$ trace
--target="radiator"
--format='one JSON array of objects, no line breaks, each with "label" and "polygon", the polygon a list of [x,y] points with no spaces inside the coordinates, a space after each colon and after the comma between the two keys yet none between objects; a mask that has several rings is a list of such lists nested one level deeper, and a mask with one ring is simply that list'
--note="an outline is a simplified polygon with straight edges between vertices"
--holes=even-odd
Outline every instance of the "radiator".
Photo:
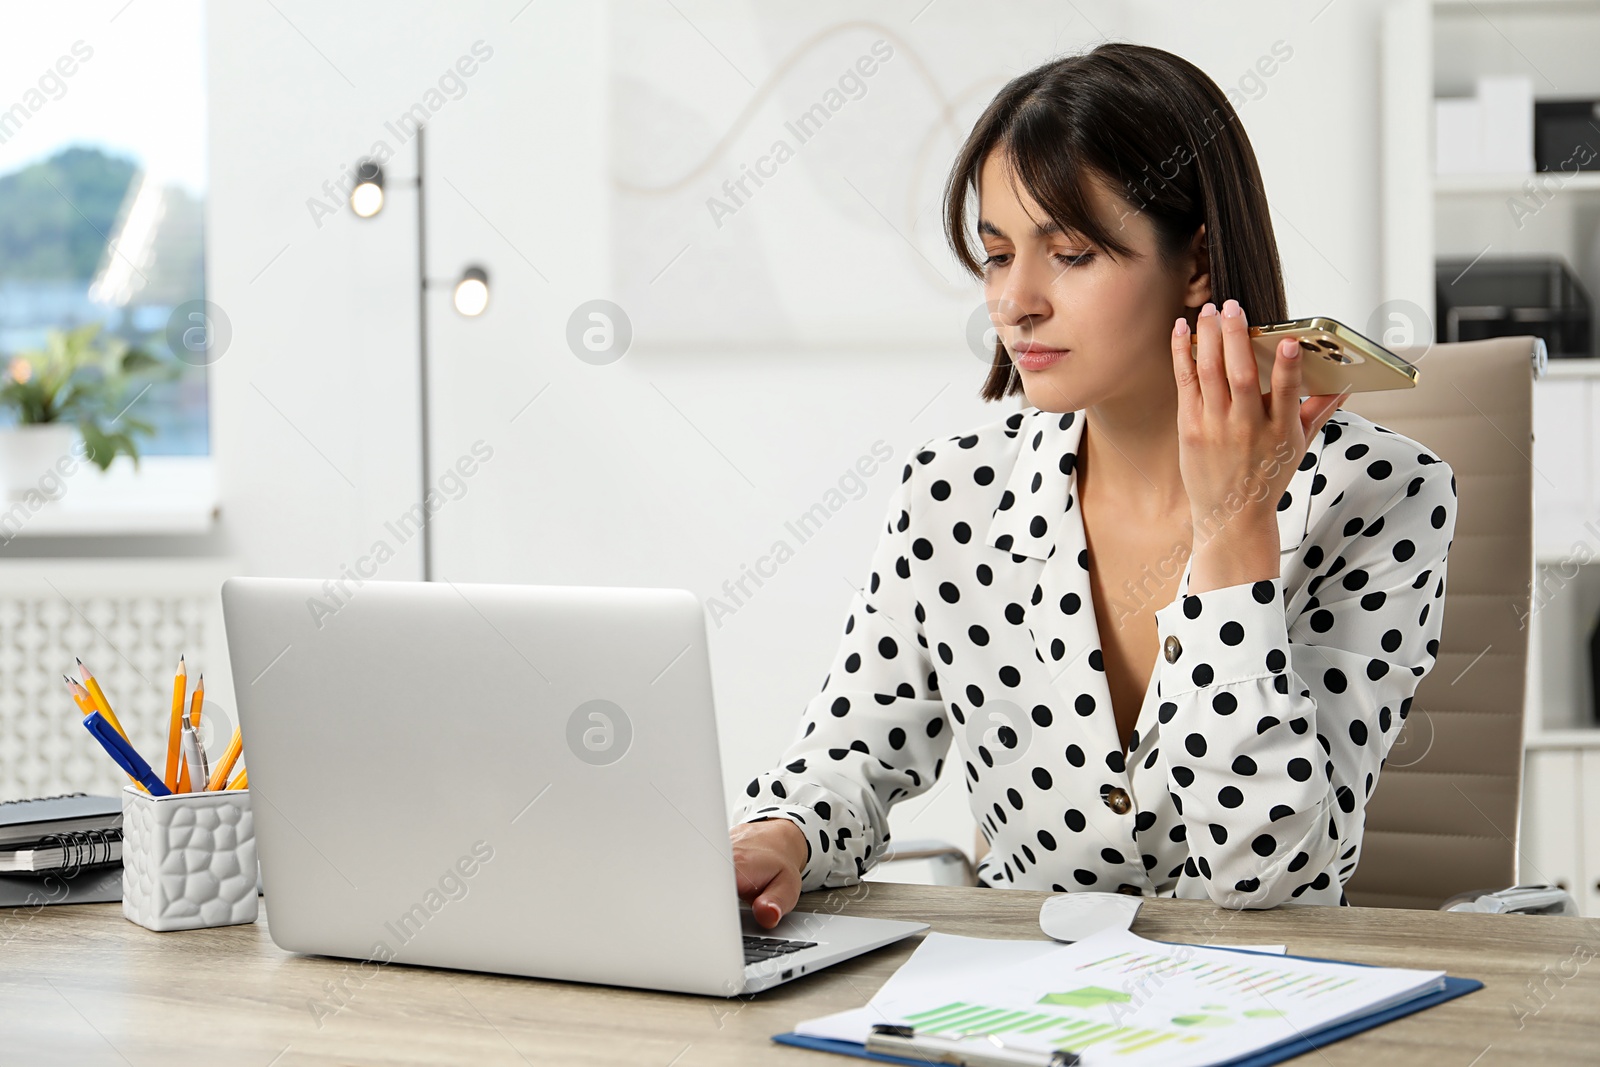
[{"label": "radiator", "polygon": [[201,737],[212,760],[224,751],[235,725],[232,684],[221,616],[220,583],[231,572],[226,561],[213,558],[197,561],[122,559],[39,559],[0,563],[0,801],[78,791],[114,795],[129,781],[83,727],[80,714],[61,677],[79,678],[75,656],[91,668],[133,744],[160,774],[164,772],[174,673],[180,653],[186,657],[190,692],[199,673],[205,674]]}]

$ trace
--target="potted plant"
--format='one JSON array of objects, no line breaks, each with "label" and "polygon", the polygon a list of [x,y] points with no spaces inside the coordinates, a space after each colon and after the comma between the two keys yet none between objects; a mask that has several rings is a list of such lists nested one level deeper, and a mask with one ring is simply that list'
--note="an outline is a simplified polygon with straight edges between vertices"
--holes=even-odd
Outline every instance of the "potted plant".
[{"label": "potted plant", "polygon": [[0,407],[15,411],[16,425],[0,431],[0,485],[9,500],[20,500],[29,492],[54,485],[57,497],[65,491],[59,480],[45,477],[64,457],[87,458],[104,471],[118,454],[127,453],[137,468],[139,456],[136,435],[152,435],[156,428],[128,411],[151,382],[174,376],[176,368],[117,336],[102,337],[100,322],[65,330],[50,329],[43,349],[13,354],[0,381]]}]

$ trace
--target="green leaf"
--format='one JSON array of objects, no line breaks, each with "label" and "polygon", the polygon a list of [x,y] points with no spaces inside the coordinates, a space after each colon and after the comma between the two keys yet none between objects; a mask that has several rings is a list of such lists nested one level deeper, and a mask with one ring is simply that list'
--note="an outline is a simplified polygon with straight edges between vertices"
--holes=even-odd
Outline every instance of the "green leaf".
[{"label": "green leaf", "polygon": [[103,471],[107,469],[116,456],[117,447],[114,441],[100,430],[99,426],[91,420],[86,420],[79,423],[79,428],[85,441],[87,458]]},{"label": "green leaf", "polygon": [[165,369],[167,364],[142,348],[131,348],[121,357],[121,371],[125,374],[134,374],[144,371]]},{"label": "green leaf", "polygon": [[119,449],[129,455],[136,469],[139,465],[139,454],[136,442],[128,433],[123,432],[110,435],[110,439],[114,442]]}]

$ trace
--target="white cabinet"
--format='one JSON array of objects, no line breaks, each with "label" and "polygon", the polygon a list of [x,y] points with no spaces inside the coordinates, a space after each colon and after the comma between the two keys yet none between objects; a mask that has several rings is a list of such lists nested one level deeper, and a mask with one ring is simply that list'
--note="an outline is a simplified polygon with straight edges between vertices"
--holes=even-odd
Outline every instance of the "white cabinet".
[{"label": "white cabinet", "polygon": [[1579,779],[1579,840],[1580,862],[1577,876],[1582,880],[1572,892],[1585,916],[1600,916],[1600,747],[1587,747],[1580,752]]},{"label": "white cabinet", "polygon": [[[1573,816],[1582,807],[1580,764],[1587,755],[1600,759],[1600,751],[1586,752],[1568,748],[1530,749],[1525,760],[1521,845],[1518,858],[1518,883],[1554,884],[1570,891],[1586,915],[1600,914],[1591,900],[1585,900],[1584,848],[1578,819]],[[1591,835],[1600,831],[1600,819],[1583,820]],[[1595,802],[1600,803],[1600,784],[1593,791]],[[1600,847],[1589,850],[1600,861]]]},{"label": "white cabinet", "polygon": [[1595,408],[1600,401],[1600,392],[1589,379],[1577,377],[1552,377],[1534,384],[1534,437],[1532,453],[1536,504],[1536,548],[1541,558],[1560,559],[1583,533],[1583,522],[1595,512],[1592,479]]},{"label": "white cabinet", "polygon": [[1523,802],[1518,881],[1556,884],[1570,891],[1584,916],[1600,917],[1600,731],[1597,727],[1589,641],[1600,615],[1600,399],[1600,370],[1593,361],[1552,362],[1550,376],[1534,386],[1534,474],[1536,570],[1533,588]]},{"label": "white cabinet", "polygon": [[1533,742],[1526,756],[1518,882],[1554,884],[1570,891],[1584,916],[1600,917],[1600,740],[1594,735],[1600,731],[1552,732]]}]

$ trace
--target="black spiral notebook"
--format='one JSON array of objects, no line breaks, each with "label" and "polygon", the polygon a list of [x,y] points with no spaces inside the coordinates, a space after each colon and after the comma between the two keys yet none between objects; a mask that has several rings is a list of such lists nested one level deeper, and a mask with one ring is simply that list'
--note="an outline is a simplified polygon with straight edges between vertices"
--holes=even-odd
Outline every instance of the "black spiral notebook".
[{"label": "black spiral notebook", "polygon": [[50,834],[40,841],[14,846],[0,846],[0,874],[27,873],[43,873],[60,870],[73,870],[121,861],[121,829],[113,828]]},{"label": "black spiral notebook", "polygon": [[0,908],[37,907],[45,904],[113,902],[122,900],[122,869],[120,861],[110,859],[110,843],[120,840],[121,798],[77,793],[50,797],[0,802],[0,851],[9,852],[36,849],[59,854],[60,863],[53,869],[33,872],[0,873]]},{"label": "black spiral notebook", "polygon": [[119,828],[122,822],[120,797],[74,793],[35,799],[0,801],[0,848],[11,847],[42,840],[52,834]]},{"label": "black spiral notebook", "polygon": [[0,874],[0,909],[34,907],[50,904],[100,903],[121,901],[123,870],[120,862],[69,870],[24,874]]}]

